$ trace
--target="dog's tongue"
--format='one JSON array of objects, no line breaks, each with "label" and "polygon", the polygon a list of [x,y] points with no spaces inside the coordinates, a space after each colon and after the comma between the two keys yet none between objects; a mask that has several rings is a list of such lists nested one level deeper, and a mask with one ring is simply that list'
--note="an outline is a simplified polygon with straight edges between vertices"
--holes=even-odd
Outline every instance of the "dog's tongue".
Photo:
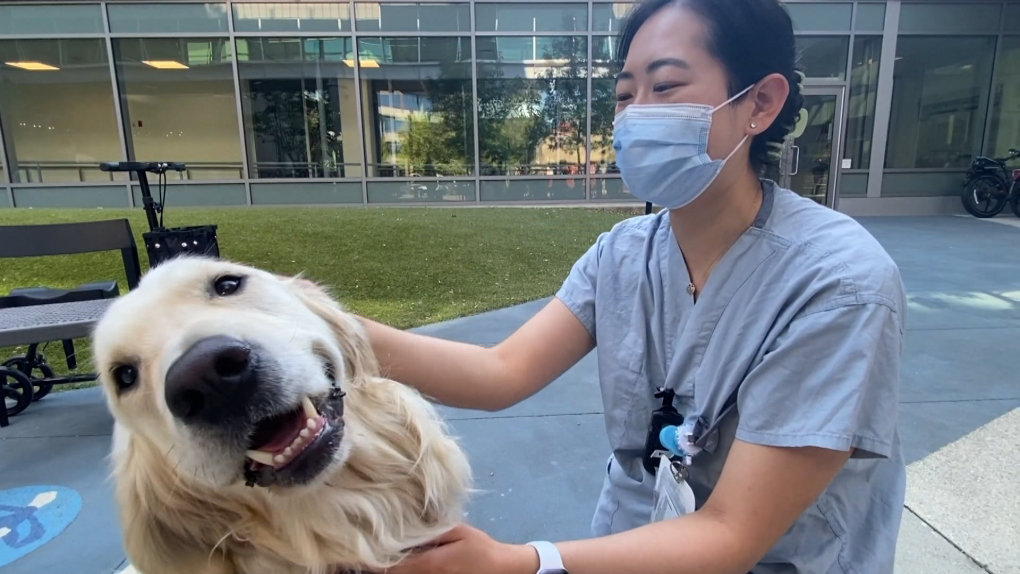
[{"label": "dog's tongue", "polygon": [[284,414],[275,416],[260,423],[251,444],[254,449],[272,453],[282,450],[292,443],[302,429],[306,428],[306,418],[301,410],[299,410]]}]

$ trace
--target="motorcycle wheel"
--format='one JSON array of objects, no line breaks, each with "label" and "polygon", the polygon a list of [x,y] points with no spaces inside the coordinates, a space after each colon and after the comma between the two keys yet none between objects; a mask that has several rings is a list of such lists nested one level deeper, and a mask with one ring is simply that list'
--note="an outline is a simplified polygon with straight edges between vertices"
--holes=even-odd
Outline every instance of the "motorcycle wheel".
[{"label": "motorcycle wheel", "polygon": [[983,175],[967,181],[961,194],[961,202],[968,213],[977,218],[988,218],[996,216],[1005,208],[1008,198],[1004,184],[1000,179],[990,175]]}]

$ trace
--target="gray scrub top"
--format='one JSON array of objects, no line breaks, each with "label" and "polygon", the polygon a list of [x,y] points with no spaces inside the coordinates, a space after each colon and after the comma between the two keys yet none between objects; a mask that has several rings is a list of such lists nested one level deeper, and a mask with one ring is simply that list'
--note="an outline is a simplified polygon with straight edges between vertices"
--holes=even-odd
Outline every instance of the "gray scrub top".
[{"label": "gray scrub top", "polygon": [[899,439],[897,409],[906,298],[898,268],[878,242],[852,219],[763,179],[763,204],[755,222],[717,263],[696,303],[687,292],[690,277],[670,225],[669,212],[631,218],[612,227],[578,260],[557,295],[583,323],[597,343],[599,376],[611,453],[592,527],[595,536],[609,535],[649,523],[654,481],[641,464],[651,411],[661,403],[652,397],[659,386],[676,391],[675,407],[689,421],[697,421],[698,444],[704,450],[694,458],[689,479],[699,509],[713,491],[733,438],[756,444],[785,447],[811,446],[855,452],[827,489],[756,566],[753,574],[891,574],[905,493],[905,467]]}]

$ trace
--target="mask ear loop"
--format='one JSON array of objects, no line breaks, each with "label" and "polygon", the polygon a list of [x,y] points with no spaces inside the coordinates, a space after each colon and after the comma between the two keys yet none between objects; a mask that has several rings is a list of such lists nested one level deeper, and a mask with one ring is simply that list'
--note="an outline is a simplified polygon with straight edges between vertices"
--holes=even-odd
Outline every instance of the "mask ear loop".
[{"label": "mask ear loop", "polygon": [[745,89],[733,96],[729,99],[716,107],[712,111],[713,113],[726,106],[745,94],[755,86],[755,84],[751,84],[745,88]]},{"label": "mask ear loop", "polygon": [[723,161],[722,165],[725,165],[746,142],[749,136],[750,135],[746,134],[738,144]]},{"label": "mask ear loop", "polygon": [[[713,109],[712,113],[728,105],[752,89],[755,84],[751,84],[725,102]],[[723,161],[722,164],[724,166],[746,142],[750,134],[745,134],[745,135],[735,148],[729,153]]]}]

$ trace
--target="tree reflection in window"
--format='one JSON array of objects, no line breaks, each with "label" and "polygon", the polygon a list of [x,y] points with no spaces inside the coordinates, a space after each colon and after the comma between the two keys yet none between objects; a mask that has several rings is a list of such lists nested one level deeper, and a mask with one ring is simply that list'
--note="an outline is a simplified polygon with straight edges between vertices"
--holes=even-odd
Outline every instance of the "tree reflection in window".
[{"label": "tree reflection in window", "polygon": [[480,37],[476,39],[478,62],[479,135],[482,175],[562,175],[583,173],[587,120],[587,38],[571,36],[515,37]]},{"label": "tree reflection in window", "polygon": [[474,137],[470,39],[465,37],[388,37],[359,39],[359,61],[366,120],[364,124],[369,173],[373,177],[439,177],[472,175],[474,171]]}]

